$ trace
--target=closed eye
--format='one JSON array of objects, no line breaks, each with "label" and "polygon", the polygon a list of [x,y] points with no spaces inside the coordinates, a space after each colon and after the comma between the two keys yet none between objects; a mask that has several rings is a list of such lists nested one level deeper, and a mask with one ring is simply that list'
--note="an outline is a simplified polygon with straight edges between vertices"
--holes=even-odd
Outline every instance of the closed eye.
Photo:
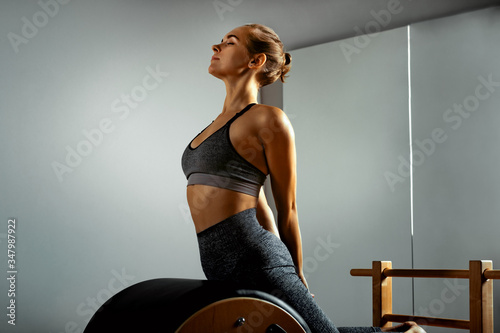
[{"label": "closed eye", "polygon": [[[233,34],[226,36],[227,40],[226,38],[226,45],[232,45],[236,44],[228,41],[231,40],[231,38],[234,38],[239,41],[239,38],[235,35],[231,35]],[[221,41],[222,44],[224,41],[224,37]]]}]

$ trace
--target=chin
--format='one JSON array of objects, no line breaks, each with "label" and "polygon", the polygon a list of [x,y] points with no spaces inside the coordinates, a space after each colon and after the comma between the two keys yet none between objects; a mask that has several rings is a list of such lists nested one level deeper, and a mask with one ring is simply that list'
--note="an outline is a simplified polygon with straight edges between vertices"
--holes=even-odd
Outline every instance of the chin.
[{"label": "chin", "polygon": [[220,73],[218,73],[212,68],[210,67],[212,66],[209,66],[208,71],[208,73],[215,77],[219,79],[221,79]]}]

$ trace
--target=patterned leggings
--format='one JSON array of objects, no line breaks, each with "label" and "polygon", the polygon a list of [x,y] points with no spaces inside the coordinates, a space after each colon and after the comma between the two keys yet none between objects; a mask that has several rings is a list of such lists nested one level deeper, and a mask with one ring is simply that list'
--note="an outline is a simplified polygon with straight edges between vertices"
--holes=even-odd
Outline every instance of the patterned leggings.
[{"label": "patterned leggings", "polygon": [[380,328],[366,327],[353,327],[337,328],[317,304],[299,277],[296,273],[292,258],[287,248],[281,240],[271,233],[261,227],[256,217],[256,209],[252,208],[238,213],[199,233],[198,240],[202,266],[204,272],[208,280],[231,281],[246,287],[267,292],[282,299],[299,313],[314,333],[351,333],[380,332]]}]

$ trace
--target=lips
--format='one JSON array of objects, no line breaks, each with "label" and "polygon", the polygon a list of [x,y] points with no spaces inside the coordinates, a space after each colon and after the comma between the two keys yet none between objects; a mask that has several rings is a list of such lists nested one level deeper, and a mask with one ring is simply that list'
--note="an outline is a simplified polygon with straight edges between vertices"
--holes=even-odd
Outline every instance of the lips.
[{"label": "lips", "polygon": [[212,56],[211,60],[220,60],[218,57]]}]

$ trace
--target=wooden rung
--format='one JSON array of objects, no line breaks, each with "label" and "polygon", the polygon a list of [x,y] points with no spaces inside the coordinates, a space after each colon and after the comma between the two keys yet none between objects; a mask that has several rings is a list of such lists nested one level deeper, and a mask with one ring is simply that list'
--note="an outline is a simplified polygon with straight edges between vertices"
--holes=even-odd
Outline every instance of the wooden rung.
[{"label": "wooden rung", "polygon": [[[421,278],[458,278],[469,279],[469,270],[455,270],[447,269],[449,270],[437,269],[385,269],[383,273],[385,277],[398,277]],[[372,269],[351,269],[350,274],[353,276],[372,276]],[[500,270],[499,273],[493,273],[497,275],[500,277]]]},{"label": "wooden rung", "polygon": [[351,269],[350,272],[351,276],[366,276],[371,277],[372,275],[372,269]]},{"label": "wooden rung", "polygon": [[384,275],[388,277],[403,277],[426,278],[458,278],[469,279],[469,270],[435,269],[389,269],[384,271]]},{"label": "wooden rung", "polygon": [[486,269],[484,273],[483,274],[486,279],[500,279],[500,270]]},{"label": "wooden rung", "polygon": [[470,323],[468,320],[464,320],[444,318],[433,317],[415,316],[404,315],[394,314],[384,314],[384,319],[389,322],[397,322],[402,323],[408,321],[414,321],[420,325],[432,326],[441,327],[463,329],[470,330]]}]

